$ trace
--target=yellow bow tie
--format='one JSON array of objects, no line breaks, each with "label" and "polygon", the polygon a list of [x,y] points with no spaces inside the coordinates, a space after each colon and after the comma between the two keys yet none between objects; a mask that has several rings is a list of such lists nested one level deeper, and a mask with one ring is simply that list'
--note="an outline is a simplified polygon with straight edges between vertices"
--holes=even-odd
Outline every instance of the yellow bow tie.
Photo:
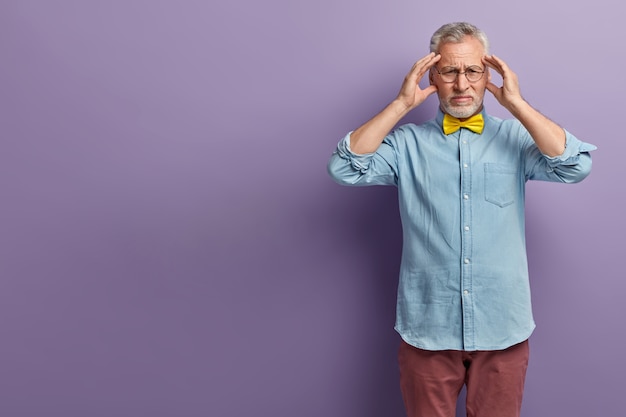
[{"label": "yellow bow tie", "polygon": [[484,126],[484,122],[483,117],[481,112],[469,118],[462,122],[458,119],[454,117],[447,114],[444,115],[443,124],[443,130],[446,135],[457,131],[462,127],[466,128],[476,133],[481,134],[483,130]]}]

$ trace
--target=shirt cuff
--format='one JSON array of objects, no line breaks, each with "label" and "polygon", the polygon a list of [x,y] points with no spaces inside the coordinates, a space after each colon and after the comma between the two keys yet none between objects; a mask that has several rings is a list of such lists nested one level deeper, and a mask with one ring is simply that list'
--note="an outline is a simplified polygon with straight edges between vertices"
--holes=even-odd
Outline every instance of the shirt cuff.
[{"label": "shirt cuff", "polygon": [[350,147],[350,137],[353,131],[351,131],[339,142],[337,150],[338,154],[340,157],[349,161],[353,167],[355,169],[363,173],[367,170],[374,155],[374,153],[361,154],[357,154],[352,151]]},{"label": "shirt cuff", "polygon": [[565,131],[566,137],[565,151],[561,155],[553,157],[545,156],[550,166],[553,167],[560,165],[576,165],[578,162],[580,154],[592,151],[598,148],[594,145],[583,142],[567,131]]}]

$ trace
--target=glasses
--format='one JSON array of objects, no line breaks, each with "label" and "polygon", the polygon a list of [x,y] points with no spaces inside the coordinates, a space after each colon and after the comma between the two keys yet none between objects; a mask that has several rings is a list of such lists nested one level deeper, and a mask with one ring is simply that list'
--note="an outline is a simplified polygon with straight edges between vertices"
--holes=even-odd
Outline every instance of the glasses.
[{"label": "glasses", "polygon": [[443,82],[448,83],[452,83],[456,81],[459,74],[464,74],[466,78],[469,82],[476,82],[480,80],[484,74],[485,70],[480,67],[476,66],[472,66],[467,68],[464,72],[460,72],[458,69],[449,67],[443,68],[441,72],[435,67],[433,67],[438,74],[441,78]]}]

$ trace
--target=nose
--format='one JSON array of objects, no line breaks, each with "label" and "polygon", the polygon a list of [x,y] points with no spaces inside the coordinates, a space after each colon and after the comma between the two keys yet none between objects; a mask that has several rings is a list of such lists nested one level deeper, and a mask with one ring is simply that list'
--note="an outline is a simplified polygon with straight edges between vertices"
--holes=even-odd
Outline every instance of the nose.
[{"label": "nose", "polygon": [[469,82],[464,72],[462,73],[458,73],[456,79],[454,83],[455,88],[459,91],[464,91],[468,89],[470,83]]}]

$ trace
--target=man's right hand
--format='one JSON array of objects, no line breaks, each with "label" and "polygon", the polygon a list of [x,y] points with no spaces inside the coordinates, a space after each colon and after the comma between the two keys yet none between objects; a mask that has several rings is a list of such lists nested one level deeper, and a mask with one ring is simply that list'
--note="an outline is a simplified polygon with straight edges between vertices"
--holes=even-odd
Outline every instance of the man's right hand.
[{"label": "man's right hand", "polygon": [[359,154],[371,153],[376,151],[381,144],[385,137],[398,122],[410,111],[424,102],[429,96],[437,91],[437,87],[431,84],[424,89],[420,88],[419,83],[426,73],[440,60],[441,56],[433,53],[430,53],[415,63],[410,71],[406,76],[397,97],[383,110],[363,125],[353,131],[350,137],[350,146],[353,152]]},{"label": "man's right hand", "polygon": [[410,71],[406,76],[396,100],[400,101],[407,109],[409,111],[423,103],[429,96],[437,91],[437,87],[432,84],[423,89],[420,88],[419,83],[426,73],[440,60],[441,56],[434,53],[430,53],[415,63]]}]

